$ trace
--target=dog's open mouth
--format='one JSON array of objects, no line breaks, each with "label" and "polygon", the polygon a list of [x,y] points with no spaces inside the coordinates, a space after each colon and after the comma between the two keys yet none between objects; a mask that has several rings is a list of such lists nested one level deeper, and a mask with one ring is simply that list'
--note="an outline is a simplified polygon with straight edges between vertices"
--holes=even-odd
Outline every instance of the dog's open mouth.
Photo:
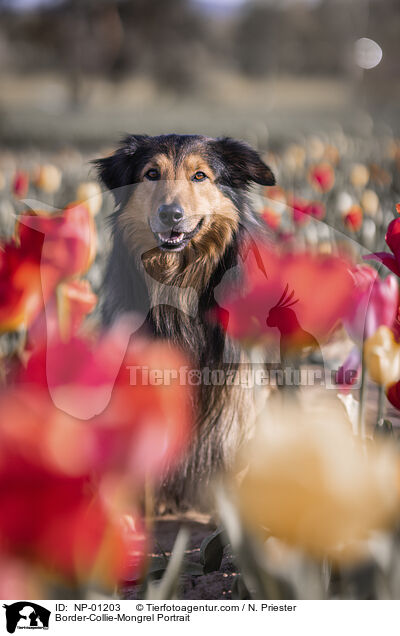
[{"label": "dog's open mouth", "polygon": [[154,233],[159,245],[160,249],[166,251],[179,251],[184,248],[193,237],[197,234],[201,227],[203,223],[203,218],[200,221],[192,231],[188,232],[181,231],[177,230],[169,230],[165,232],[156,232]]}]

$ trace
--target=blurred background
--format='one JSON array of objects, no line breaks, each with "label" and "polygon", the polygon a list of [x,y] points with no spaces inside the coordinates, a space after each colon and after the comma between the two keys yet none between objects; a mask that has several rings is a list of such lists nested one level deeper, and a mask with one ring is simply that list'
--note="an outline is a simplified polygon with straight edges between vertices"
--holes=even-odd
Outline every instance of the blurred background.
[{"label": "blurred background", "polygon": [[244,138],[259,147],[288,142],[319,131],[333,132],[339,128],[347,134],[359,136],[396,136],[399,128],[400,92],[400,4],[398,0],[0,0],[0,137],[4,147],[31,147],[55,150],[68,145],[78,148],[89,149],[110,144],[126,131],[151,133],[184,132],[218,135],[227,134]]}]

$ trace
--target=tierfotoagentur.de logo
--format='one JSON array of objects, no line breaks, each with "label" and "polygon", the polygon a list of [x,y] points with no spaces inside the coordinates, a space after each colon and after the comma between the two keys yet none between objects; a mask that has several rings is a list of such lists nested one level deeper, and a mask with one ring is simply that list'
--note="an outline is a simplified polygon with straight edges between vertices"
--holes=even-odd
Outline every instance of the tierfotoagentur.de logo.
[{"label": "tierfotoagentur.de logo", "polygon": [[48,629],[49,621],[51,611],[35,603],[28,601],[20,601],[9,605],[5,604],[4,605],[6,616],[6,626],[8,633],[14,634],[17,629]]}]

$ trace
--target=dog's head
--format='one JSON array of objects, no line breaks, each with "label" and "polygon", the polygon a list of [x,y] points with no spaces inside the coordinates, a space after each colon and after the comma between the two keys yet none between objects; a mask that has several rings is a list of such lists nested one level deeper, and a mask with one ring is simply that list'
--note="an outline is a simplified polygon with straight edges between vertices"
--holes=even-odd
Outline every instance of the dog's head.
[{"label": "dog's head", "polygon": [[221,252],[229,242],[240,224],[240,197],[252,182],[266,186],[276,183],[269,167],[263,162],[258,153],[245,143],[229,138],[213,139],[195,135],[178,135],[172,134],[159,136],[131,135],[124,140],[121,147],[112,155],[97,161],[101,181],[114,192],[119,208],[116,220],[128,244],[142,257],[147,254],[175,253],[191,250],[202,255],[212,249]]}]

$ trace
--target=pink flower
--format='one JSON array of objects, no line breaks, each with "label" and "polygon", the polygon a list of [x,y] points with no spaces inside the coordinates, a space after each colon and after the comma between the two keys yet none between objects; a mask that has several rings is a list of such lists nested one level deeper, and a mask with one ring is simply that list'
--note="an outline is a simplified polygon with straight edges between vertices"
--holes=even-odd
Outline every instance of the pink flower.
[{"label": "pink flower", "polygon": [[315,189],[321,192],[326,192],[332,189],[335,181],[335,176],[334,171],[331,165],[325,161],[321,163],[317,164],[310,167],[309,173],[308,177],[311,184]]},{"label": "pink flower", "polygon": [[300,226],[308,223],[310,219],[309,214],[309,203],[306,201],[297,197],[293,197],[291,202],[292,208],[292,217],[295,224]]},{"label": "pink flower", "polygon": [[15,174],[12,187],[13,189],[14,196],[18,198],[24,198],[28,192],[29,186],[29,178],[26,172],[19,171]]},{"label": "pink flower", "polygon": [[382,280],[374,269],[366,264],[355,267],[352,271],[355,283],[353,298],[349,311],[343,320],[344,325],[351,338],[360,346],[364,340],[374,334],[378,327],[384,325],[392,327],[396,318],[399,302],[398,284],[394,276],[390,275]]},{"label": "pink flower", "polygon": [[318,220],[322,220],[325,216],[325,207],[323,203],[321,202],[315,201],[311,201],[306,207],[305,212],[311,216],[312,217]]},{"label": "pink flower", "polygon": [[395,274],[400,277],[400,218],[396,218],[389,224],[385,238],[386,242],[392,253],[392,254],[385,252],[379,252],[364,256],[364,260],[375,260],[382,263]]}]

